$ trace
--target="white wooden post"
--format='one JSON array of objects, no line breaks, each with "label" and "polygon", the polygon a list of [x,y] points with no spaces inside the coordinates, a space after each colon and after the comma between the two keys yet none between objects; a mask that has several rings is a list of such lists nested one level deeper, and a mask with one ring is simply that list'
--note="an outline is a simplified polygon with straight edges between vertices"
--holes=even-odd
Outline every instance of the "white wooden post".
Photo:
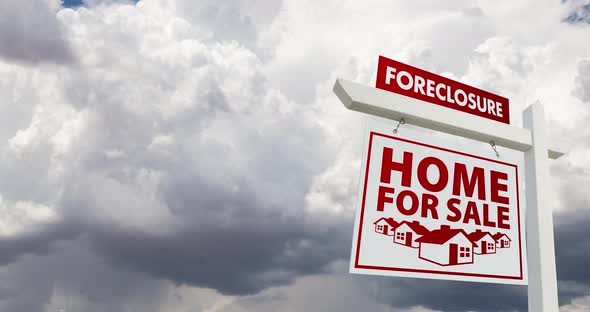
[{"label": "white wooden post", "polygon": [[526,213],[528,264],[528,310],[536,312],[558,312],[558,306],[557,285],[555,259],[553,225],[551,202],[549,194],[549,177],[546,153],[547,147],[544,111],[542,104],[536,103],[528,107],[523,113],[523,126],[531,131],[532,137],[532,147],[524,153],[525,159],[525,176],[527,208]]}]

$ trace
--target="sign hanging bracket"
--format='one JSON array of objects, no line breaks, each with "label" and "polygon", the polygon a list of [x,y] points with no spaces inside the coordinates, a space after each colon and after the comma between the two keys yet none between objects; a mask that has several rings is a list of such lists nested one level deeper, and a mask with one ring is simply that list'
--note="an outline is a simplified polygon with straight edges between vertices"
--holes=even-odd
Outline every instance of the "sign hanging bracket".
[{"label": "sign hanging bracket", "polygon": [[500,155],[497,150],[497,146],[494,141],[495,140],[491,140],[490,143],[490,145],[494,151],[498,159],[499,157],[500,159]]},{"label": "sign hanging bracket", "polygon": [[398,123],[393,131],[394,134],[397,134],[398,130],[400,126],[400,125],[404,125],[406,123],[404,118],[402,117],[398,122]]}]

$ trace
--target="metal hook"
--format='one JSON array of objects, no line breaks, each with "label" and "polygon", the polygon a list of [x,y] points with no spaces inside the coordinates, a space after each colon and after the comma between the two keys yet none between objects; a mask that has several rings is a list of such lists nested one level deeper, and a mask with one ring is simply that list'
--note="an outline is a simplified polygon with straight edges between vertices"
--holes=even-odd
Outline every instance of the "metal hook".
[{"label": "metal hook", "polygon": [[500,159],[500,155],[497,150],[497,147],[494,141],[492,140],[491,139],[490,144],[495,153],[498,159],[499,157]]},{"label": "metal hook", "polygon": [[398,122],[398,123],[394,130],[393,131],[394,134],[397,134],[398,130],[400,126],[401,125],[405,124],[405,119],[402,117]]}]

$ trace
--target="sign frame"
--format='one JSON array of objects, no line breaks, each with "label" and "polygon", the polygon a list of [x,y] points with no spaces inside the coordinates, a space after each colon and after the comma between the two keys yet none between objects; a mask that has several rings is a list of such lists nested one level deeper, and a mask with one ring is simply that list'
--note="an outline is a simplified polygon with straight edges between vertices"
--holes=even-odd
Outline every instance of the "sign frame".
[{"label": "sign frame", "polygon": [[[367,121],[363,154],[363,166],[360,178],[357,206],[359,210],[356,212],[350,267],[350,273],[420,278],[441,279],[474,282],[501,283],[519,285],[526,285],[527,281],[525,256],[526,252],[523,214],[525,202],[520,187],[521,182],[518,169],[524,170],[523,159],[507,151],[501,160],[478,155],[476,149],[463,144],[462,148],[443,146],[426,139],[429,136],[407,127],[400,131],[401,135],[386,133],[391,131],[385,123],[377,121]],[[394,265],[386,264],[376,265],[367,260],[367,254],[363,255],[364,261],[359,261],[361,250],[367,251],[367,247],[360,247],[363,242],[362,235],[370,235],[373,229],[365,229],[377,216],[368,210],[375,205],[368,203],[367,198],[368,188],[375,198],[375,186],[369,186],[369,176],[381,171],[380,164],[374,164],[375,159],[372,153],[379,150],[373,150],[374,146],[380,146],[378,141],[390,141],[391,146],[395,146],[394,141],[400,145],[415,145],[422,149],[434,150],[439,154],[447,154],[446,158],[453,158],[459,160],[471,159],[480,166],[484,162],[503,167],[512,172],[513,182],[511,186],[514,193],[512,197],[515,202],[511,225],[515,226],[513,241],[519,243],[513,245],[518,247],[516,257],[517,263],[512,262],[512,274],[495,274],[488,272],[477,272],[477,269],[458,266],[444,266],[437,267],[419,260],[416,267],[410,267],[402,265],[398,262]],[[394,248],[398,251],[405,249],[393,244],[387,250],[380,252],[380,257],[391,252]],[[394,184],[390,186],[396,189],[394,197],[406,188]],[[444,202],[440,201],[438,215],[442,216],[444,212]],[[421,219],[422,225],[435,230],[428,220]],[[417,218],[404,217],[396,213],[402,219],[394,218],[398,221]],[[470,228],[482,229],[481,225],[466,225]],[[419,160],[414,155],[413,166],[417,166]],[[436,225],[443,224],[441,217],[437,217]],[[419,258],[425,259],[420,255],[421,247],[413,247],[417,249]],[[412,184],[418,184],[414,175]],[[416,191],[417,196],[427,193]],[[378,240],[382,242],[385,237],[381,236]],[[385,212],[382,216],[392,216]],[[476,256],[481,261],[481,253]],[[403,254],[396,254],[398,259]],[[372,219],[368,224],[366,218]],[[407,250],[402,252],[407,256]],[[374,255],[376,252],[368,252]],[[486,263],[491,259],[485,259]],[[478,269],[483,268],[480,264]],[[439,196],[431,193],[429,195]],[[464,198],[470,196],[459,196]]]},{"label": "sign frame", "polygon": [[435,105],[427,104],[421,101],[393,93],[337,78],[333,90],[342,103],[349,109],[394,120],[404,119],[406,123],[429,129],[456,135],[488,143],[492,141],[497,145],[524,152],[525,161],[526,213],[528,288],[528,307],[529,311],[553,312],[558,310],[557,282],[556,274],[553,223],[547,158],[556,159],[564,155],[565,151],[560,142],[552,141],[549,150],[547,140],[543,105],[538,102],[533,103],[523,111],[523,128],[504,124],[481,118],[462,112]]}]

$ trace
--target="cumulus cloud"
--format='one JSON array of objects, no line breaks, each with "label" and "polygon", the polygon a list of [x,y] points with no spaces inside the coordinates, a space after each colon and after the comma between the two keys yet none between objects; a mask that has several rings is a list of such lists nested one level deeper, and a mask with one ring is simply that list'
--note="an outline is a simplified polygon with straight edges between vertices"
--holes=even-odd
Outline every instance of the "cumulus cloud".
[{"label": "cumulus cloud", "polygon": [[69,47],[66,35],[63,31],[62,26],[55,16],[55,12],[59,7],[59,3],[54,1],[36,0],[19,1],[13,0],[7,0],[0,3],[0,56],[9,59],[29,63],[49,62],[54,63],[71,63],[74,59],[74,55]]},{"label": "cumulus cloud", "polygon": [[284,1],[264,0],[258,0],[254,2],[241,0],[233,0],[220,3],[216,1],[171,1],[166,5],[171,5],[176,8],[175,13],[191,22],[195,26],[209,30],[210,39],[215,40],[234,40],[239,42],[249,48],[258,51],[262,56],[265,52],[257,50],[257,42],[259,33],[273,21],[282,8]]},{"label": "cumulus cloud", "polygon": [[[19,182],[4,187],[2,195],[16,203],[35,195],[43,205],[45,216],[64,226],[69,222],[79,225],[94,250],[111,264],[181,283],[214,288],[226,293],[251,293],[278,283],[284,283],[299,275],[321,271],[324,266],[346,254],[342,249],[329,247],[331,240],[303,232],[303,205],[310,181],[326,164],[328,158],[320,151],[328,147],[323,129],[310,112],[297,106],[279,91],[268,88],[261,73],[260,59],[246,47],[234,41],[209,42],[187,21],[160,10],[156,2],[145,2],[136,6],[122,4],[98,5],[90,9],[61,10],[57,17],[65,25],[73,48],[80,52],[79,65],[40,73],[33,69],[9,65],[5,69],[50,93],[49,104],[36,98],[28,112],[31,119],[12,126],[4,154],[6,175],[20,174]],[[308,257],[319,245],[326,245],[324,257]],[[14,97],[14,105],[30,103],[27,97]],[[6,81],[6,89],[18,88],[18,81]],[[37,170],[25,170],[33,164]],[[14,227],[15,220],[5,219]],[[37,224],[24,224],[30,229]]]},{"label": "cumulus cloud", "polygon": [[[532,6],[523,0],[502,8],[489,1],[441,3],[437,1],[406,3],[372,1],[361,5],[339,2],[263,1],[253,5],[245,1],[191,1],[89,2],[87,7],[53,10],[41,0],[23,5],[8,2],[3,6],[15,16],[29,16],[33,5],[40,10],[29,18],[46,26],[37,30],[43,34],[22,33],[16,22],[0,31],[25,43],[18,45],[0,45],[0,53],[7,61],[0,63],[0,92],[5,100],[0,102],[0,139],[5,143],[0,150],[0,274],[2,278],[0,311],[52,311],[65,308],[87,311],[124,311],[132,307],[141,311],[200,310],[207,311],[290,310],[353,311],[368,308],[378,311],[503,311],[526,310],[526,287],[405,279],[346,276],[363,136],[364,116],[345,110],[330,90],[336,75],[371,85],[378,53],[511,97],[512,116],[518,125],[520,110],[539,97],[546,105],[552,129],[570,137],[574,129],[584,129],[588,112],[585,56],[590,52],[590,46],[580,44],[578,28],[561,24],[555,3]],[[584,189],[589,146],[580,144],[567,159],[553,164],[559,191],[556,200],[563,209],[556,216],[556,240],[561,299],[565,310],[583,306],[590,282],[577,264],[590,253],[578,238],[589,235],[582,212],[590,203]]]},{"label": "cumulus cloud", "polygon": [[573,93],[581,100],[584,102],[590,102],[590,60],[585,59],[578,62],[578,74],[575,79],[576,88]]},{"label": "cumulus cloud", "polygon": [[560,308],[560,311],[565,312],[580,312],[587,311],[590,307],[590,297],[586,296],[581,298],[576,299],[571,303],[564,306]]}]

